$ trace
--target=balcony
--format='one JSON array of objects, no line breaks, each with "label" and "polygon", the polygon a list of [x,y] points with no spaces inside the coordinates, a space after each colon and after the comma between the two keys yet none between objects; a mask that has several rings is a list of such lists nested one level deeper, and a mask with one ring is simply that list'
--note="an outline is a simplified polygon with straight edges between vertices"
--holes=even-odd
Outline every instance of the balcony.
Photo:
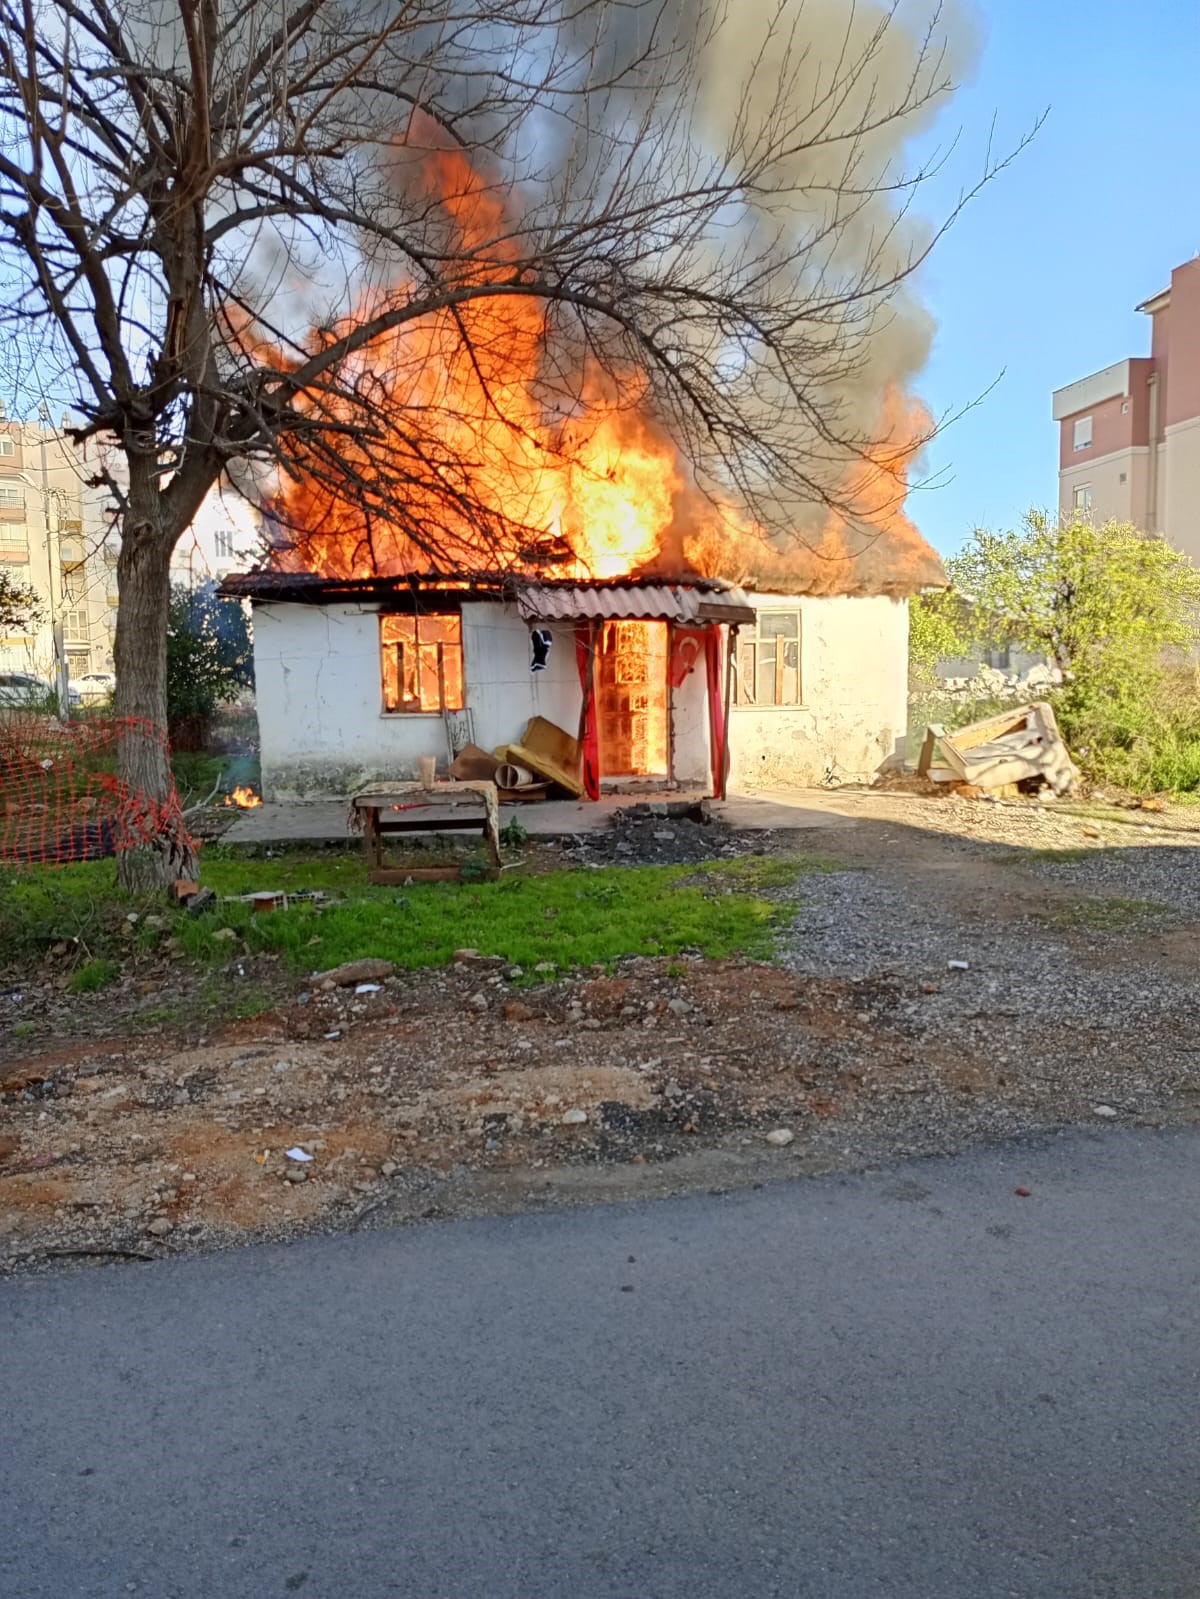
[{"label": "balcony", "polygon": [[30,560],[30,546],[27,534],[22,529],[19,537],[9,535],[0,523],[0,563],[28,564]]}]

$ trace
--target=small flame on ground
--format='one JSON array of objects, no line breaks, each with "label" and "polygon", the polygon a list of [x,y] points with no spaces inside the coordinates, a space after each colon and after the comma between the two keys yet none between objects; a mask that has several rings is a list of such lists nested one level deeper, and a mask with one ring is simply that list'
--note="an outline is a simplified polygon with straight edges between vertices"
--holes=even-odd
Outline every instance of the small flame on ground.
[{"label": "small flame on ground", "polygon": [[246,809],[251,809],[262,805],[262,799],[249,786],[237,786],[225,798],[225,806]]}]

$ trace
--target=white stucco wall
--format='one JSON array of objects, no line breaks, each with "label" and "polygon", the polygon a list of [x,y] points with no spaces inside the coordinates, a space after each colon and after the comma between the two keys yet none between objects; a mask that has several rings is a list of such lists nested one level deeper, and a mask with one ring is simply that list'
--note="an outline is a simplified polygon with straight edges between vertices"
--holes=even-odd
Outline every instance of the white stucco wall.
[{"label": "white stucco wall", "polygon": [[[447,738],[441,715],[385,714],[382,708],[378,610],[371,605],[267,604],[254,607],[254,648],[264,794],[270,799],[345,794],[368,781],[416,777],[418,756],[430,754],[447,761]],[[798,707],[732,708],[730,720],[731,788],[818,785],[830,770],[841,780],[869,778],[896,752],[903,738],[906,718],[908,604],[887,599],[761,595],[750,597],[757,608],[799,609],[801,616],[801,668],[804,704]],[[582,703],[571,627],[556,629],[547,671],[531,674],[529,628],[512,606],[482,603],[463,605],[464,672],[475,740],[487,749],[518,739],[535,714],[575,733]],[[684,787],[708,788],[710,777],[706,680],[702,657],[695,670],[671,693],[675,780]]]},{"label": "white stucco wall", "polygon": [[[254,609],[254,652],[264,794],[269,798],[344,794],[370,780],[415,778],[418,757],[429,753],[446,762],[449,744],[441,715],[386,714],[382,707],[378,610],[374,607],[355,605],[258,604]],[[531,716],[540,715],[572,731],[577,728],[581,696],[571,629],[556,630],[547,670],[531,674],[529,629],[511,606],[466,603],[463,607],[464,675],[476,742],[489,749],[519,738]]]},{"label": "white stucco wall", "polygon": [[803,705],[799,707],[732,707],[730,718],[730,789],[818,785],[831,773],[838,781],[867,780],[902,749],[907,720],[908,602],[881,597],[820,597],[759,594],[749,596],[758,611],[774,609],[800,610],[800,664]]}]

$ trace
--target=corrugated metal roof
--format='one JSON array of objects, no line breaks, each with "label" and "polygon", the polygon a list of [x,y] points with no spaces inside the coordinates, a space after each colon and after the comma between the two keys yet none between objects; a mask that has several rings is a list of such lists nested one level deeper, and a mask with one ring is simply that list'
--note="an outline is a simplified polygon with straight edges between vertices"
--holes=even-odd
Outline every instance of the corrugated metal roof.
[{"label": "corrugated metal roof", "polygon": [[523,619],[545,623],[616,620],[665,620],[686,626],[709,622],[753,623],[755,612],[744,592],[718,579],[696,577],[674,582],[653,578],[571,580],[551,578],[534,581],[516,574],[460,574],[454,577],[434,573],[335,579],[318,573],[265,570],[227,576],[220,588],[224,594],[266,601],[288,600],[315,603],[378,600],[396,602],[424,595],[459,601],[491,599],[515,602]]},{"label": "corrugated metal roof", "polygon": [[616,620],[665,620],[684,625],[695,625],[710,621],[753,622],[755,613],[742,590],[710,586],[698,587],[660,583],[653,584],[557,585],[552,586],[528,585],[517,593],[517,609],[524,620],[547,623]]}]

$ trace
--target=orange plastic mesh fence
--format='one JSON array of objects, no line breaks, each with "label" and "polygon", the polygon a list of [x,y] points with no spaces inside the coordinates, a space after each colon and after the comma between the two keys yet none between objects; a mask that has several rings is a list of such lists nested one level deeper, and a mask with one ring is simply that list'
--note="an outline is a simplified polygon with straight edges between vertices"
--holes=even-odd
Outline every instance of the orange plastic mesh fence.
[{"label": "orange plastic mesh fence", "polygon": [[58,865],[107,857],[142,844],[152,843],[182,851],[189,841],[174,784],[162,803],[123,781],[117,774],[117,745],[125,733],[139,734],[167,749],[166,730],[136,719],[92,721],[64,724],[44,715],[16,711],[0,713],[0,862]]}]

